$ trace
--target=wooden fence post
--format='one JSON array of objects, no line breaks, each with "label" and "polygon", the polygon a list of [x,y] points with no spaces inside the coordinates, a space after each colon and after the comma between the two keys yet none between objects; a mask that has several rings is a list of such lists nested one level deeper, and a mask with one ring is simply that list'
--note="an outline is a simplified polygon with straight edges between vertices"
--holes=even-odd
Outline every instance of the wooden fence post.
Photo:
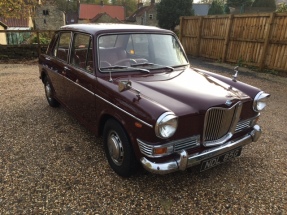
[{"label": "wooden fence post", "polygon": [[259,70],[262,71],[264,67],[264,62],[266,58],[269,42],[273,23],[274,21],[275,13],[271,13],[270,16],[269,21],[267,25],[267,29],[264,41],[263,51],[262,52],[261,59],[259,61]]},{"label": "wooden fence post", "polygon": [[197,44],[195,54],[196,57],[200,56],[199,55],[200,49],[201,37],[202,25],[203,21],[203,17],[201,15],[199,18],[199,23],[197,35]]},{"label": "wooden fence post", "polygon": [[227,21],[229,21],[226,32],[225,38],[224,47],[222,55],[222,62],[225,62],[226,61],[226,57],[228,48],[228,46],[230,39],[231,25],[232,27],[233,19],[234,15],[232,14],[229,15],[229,20]]},{"label": "wooden fence post", "polygon": [[37,31],[37,36],[38,50],[38,58],[40,56],[41,52],[41,47],[40,40],[39,31]]},{"label": "wooden fence post", "polygon": [[183,18],[185,17],[181,16],[180,19],[180,23],[179,27],[180,25],[179,34],[179,39],[182,44],[182,40],[183,28]]}]

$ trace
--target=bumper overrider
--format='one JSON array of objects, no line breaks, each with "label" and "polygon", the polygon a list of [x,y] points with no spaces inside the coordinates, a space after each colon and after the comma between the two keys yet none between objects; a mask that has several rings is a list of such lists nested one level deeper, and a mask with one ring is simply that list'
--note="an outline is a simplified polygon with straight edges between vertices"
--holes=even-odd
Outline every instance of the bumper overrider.
[{"label": "bumper overrider", "polygon": [[223,154],[232,150],[246,145],[252,142],[256,142],[259,138],[261,134],[261,129],[259,125],[255,125],[250,133],[240,138],[233,141],[229,141],[219,146],[210,148],[201,152],[195,153],[190,155],[184,150],[177,153],[180,155],[178,159],[172,159],[168,161],[160,163],[152,162],[143,156],[140,160],[143,166],[147,171],[158,174],[165,174],[177,171],[182,170],[182,171],[192,166],[198,165],[203,161],[219,155]]}]

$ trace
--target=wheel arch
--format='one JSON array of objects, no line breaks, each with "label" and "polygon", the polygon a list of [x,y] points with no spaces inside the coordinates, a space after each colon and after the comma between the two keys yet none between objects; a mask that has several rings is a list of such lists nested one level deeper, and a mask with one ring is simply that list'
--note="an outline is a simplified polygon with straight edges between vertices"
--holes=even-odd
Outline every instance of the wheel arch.
[{"label": "wheel arch", "polygon": [[118,115],[113,115],[109,113],[105,113],[101,115],[99,120],[98,123],[99,127],[98,128],[98,135],[101,136],[103,135],[105,123],[110,119],[114,119],[116,121],[122,126],[125,131],[125,132],[129,138],[130,140],[130,136],[128,132],[127,131],[127,127],[125,126],[126,124],[124,120],[119,117],[116,116]]},{"label": "wheel arch", "polygon": [[47,73],[43,68],[40,75],[40,79],[42,80],[42,83],[44,83],[46,77],[48,77],[48,74]]}]

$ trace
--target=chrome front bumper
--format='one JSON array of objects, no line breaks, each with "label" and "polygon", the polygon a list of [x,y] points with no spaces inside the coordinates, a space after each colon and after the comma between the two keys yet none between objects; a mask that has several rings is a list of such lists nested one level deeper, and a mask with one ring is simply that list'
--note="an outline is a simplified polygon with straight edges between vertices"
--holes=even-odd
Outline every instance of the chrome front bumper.
[{"label": "chrome front bumper", "polygon": [[148,159],[144,157],[140,159],[143,166],[147,171],[154,173],[161,174],[165,174],[181,170],[184,170],[192,166],[198,165],[204,160],[217,156],[232,150],[236,148],[244,146],[252,142],[256,142],[259,138],[261,134],[261,129],[259,125],[255,125],[250,133],[241,138],[234,141],[230,141],[216,147],[208,148],[204,151],[188,155],[185,149],[177,153],[180,155],[179,159],[174,159],[167,161],[163,163],[157,163],[149,161]]}]

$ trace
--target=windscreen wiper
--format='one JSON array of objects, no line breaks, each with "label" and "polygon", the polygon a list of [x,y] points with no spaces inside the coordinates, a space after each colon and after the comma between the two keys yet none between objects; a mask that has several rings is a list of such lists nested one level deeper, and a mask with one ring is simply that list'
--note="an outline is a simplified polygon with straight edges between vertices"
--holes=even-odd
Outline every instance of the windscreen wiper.
[{"label": "windscreen wiper", "polygon": [[103,67],[99,68],[102,70],[117,69],[132,69],[129,71],[139,71],[145,73],[150,73],[150,71],[146,69],[138,68],[131,67],[125,66],[116,65],[114,66]]},{"label": "windscreen wiper", "polygon": [[169,66],[159,65],[161,64],[147,63],[149,62],[145,63],[132,64],[131,67],[144,66],[152,65],[162,67],[158,69],[164,68],[171,69],[169,70],[174,71],[174,68]]}]

